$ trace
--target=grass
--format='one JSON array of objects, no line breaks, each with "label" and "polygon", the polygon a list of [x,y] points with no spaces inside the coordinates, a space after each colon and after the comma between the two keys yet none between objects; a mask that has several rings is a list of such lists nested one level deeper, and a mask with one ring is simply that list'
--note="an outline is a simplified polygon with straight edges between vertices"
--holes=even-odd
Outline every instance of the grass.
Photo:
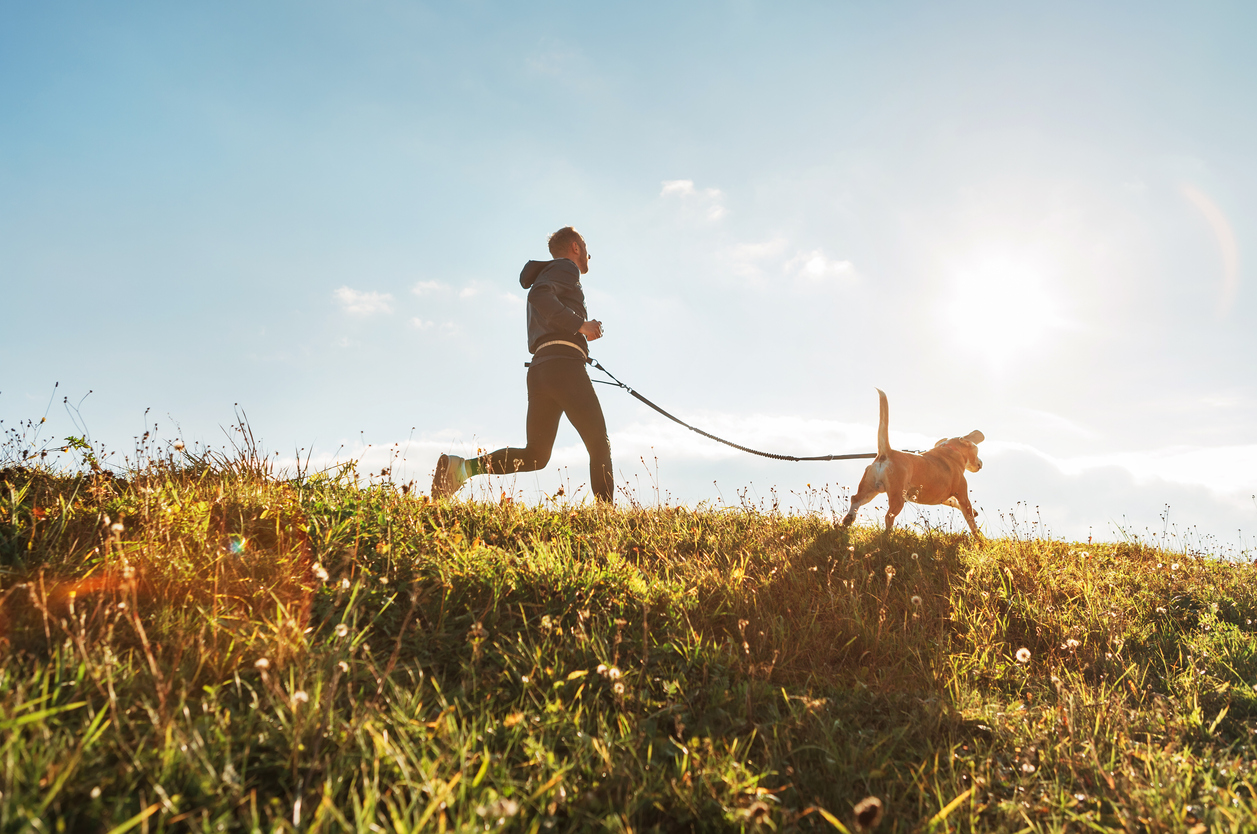
[{"label": "grass", "polygon": [[0,472],[0,793],[0,828],[6,831],[858,830],[899,831],[1246,831],[1256,827],[1257,570],[1251,565],[1132,542],[1087,546],[1027,537],[987,541],[928,530],[835,529],[827,518],[737,509],[429,501],[388,483],[364,484],[349,470],[283,479],[251,452],[237,457],[149,457],[122,476],[11,466]]}]

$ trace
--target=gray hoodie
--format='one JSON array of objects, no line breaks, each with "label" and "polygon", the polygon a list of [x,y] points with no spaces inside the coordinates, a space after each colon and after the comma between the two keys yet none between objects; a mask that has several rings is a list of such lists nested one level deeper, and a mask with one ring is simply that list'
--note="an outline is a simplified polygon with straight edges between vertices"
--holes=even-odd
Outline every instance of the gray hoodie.
[{"label": "gray hoodie", "polygon": [[535,353],[540,345],[550,341],[560,340],[577,344],[588,355],[587,339],[577,331],[587,319],[587,315],[579,270],[574,262],[565,258],[550,261],[528,261],[519,275],[521,287],[529,290],[527,304],[527,327],[529,352]]}]

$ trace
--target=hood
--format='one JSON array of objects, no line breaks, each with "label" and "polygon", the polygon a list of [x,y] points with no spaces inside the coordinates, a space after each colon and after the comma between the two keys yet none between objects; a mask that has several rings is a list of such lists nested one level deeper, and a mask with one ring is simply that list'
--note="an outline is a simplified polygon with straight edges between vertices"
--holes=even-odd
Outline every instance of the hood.
[{"label": "hood", "polygon": [[522,269],[520,275],[520,284],[525,289],[529,289],[533,284],[544,269],[550,265],[554,261],[541,261],[529,260]]}]

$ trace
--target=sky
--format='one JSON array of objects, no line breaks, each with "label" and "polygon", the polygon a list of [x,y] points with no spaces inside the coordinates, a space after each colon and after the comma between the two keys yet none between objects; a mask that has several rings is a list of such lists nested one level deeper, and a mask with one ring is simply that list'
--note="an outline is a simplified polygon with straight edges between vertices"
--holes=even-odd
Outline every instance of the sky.
[{"label": "sky", "polygon": [[[437,455],[523,445],[526,402],[523,262],[546,257],[547,234],[569,223],[585,234],[593,260],[583,281],[590,314],[606,327],[592,354],[617,377],[686,421],[746,446],[799,456],[875,450],[878,387],[889,395],[892,446],[913,450],[980,428],[985,468],[968,480],[988,535],[1045,535],[1073,540],[1155,539],[1179,547],[1245,553],[1257,537],[1257,393],[1253,231],[1257,213],[1257,54],[1249,47],[1257,10],[1248,3],[510,3],[504,2],[0,3],[0,299],[0,420],[39,444],[85,433],[121,460],[149,430],[161,448],[228,445],[239,413],[277,462],[349,460],[427,489]],[[599,386],[624,503],[773,507],[841,516],[863,462],[788,463],[747,456],[671,424],[620,390]],[[566,421],[544,472],[477,480],[459,494],[468,499],[588,500],[587,456]],[[964,529],[956,510],[904,510],[900,524]],[[861,510],[860,523],[879,523],[885,499]]]}]

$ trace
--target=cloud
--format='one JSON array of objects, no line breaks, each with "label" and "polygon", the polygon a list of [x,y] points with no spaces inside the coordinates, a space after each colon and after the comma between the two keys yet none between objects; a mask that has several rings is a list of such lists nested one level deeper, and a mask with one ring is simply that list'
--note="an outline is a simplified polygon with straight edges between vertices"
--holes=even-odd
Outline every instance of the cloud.
[{"label": "cloud", "polygon": [[454,322],[444,322],[439,325],[430,320],[425,320],[419,317],[415,317],[410,320],[411,327],[421,331],[429,331],[433,330],[443,336],[451,336],[458,335],[461,331],[460,327]]},{"label": "cloud", "polygon": [[391,314],[393,297],[390,293],[368,292],[361,292],[344,286],[334,291],[335,299],[348,314],[359,316],[367,316],[379,313]]},{"label": "cloud", "polygon": [[820,248],[807,252],[799,252],[785,264],[786,271],[813,284],[819,284],[854,277],[855,271],[852,262],[848,260],[838,260],[830,258]]},{"label": "cloud", "polygon": [[693,180],[663,180],[660,194],[661,198],[679,200],[684,205],[709,221],[717,221],[726,215],[727,211],[723,205],[723,193],[717,188],[696,189]]},{"label": "cloud", "polygon": [[459,297],[462,299],[466,299],[474,297],[480,292],[476,287],[464,287],[459,293]]},{"label": "cloud", "polygon": [[449,290],[448,285],[437,281],[418,281],[412,288],[412,293],[421,296],[427,294],[438,292],[444,292]]},{"label": "cloud", "polygon": [[858,274],[851,261],[832,258],[819,248],[806,251],[795,249],[792,255],[790,243],[784,236],[775,236],[761,242],[736,244],[729,252],[727,259],[731,273],[747,278],[753,284],[758,284],[771,277],[783,276],[792,279],[795,290],[810,290],[857,280]]}]

